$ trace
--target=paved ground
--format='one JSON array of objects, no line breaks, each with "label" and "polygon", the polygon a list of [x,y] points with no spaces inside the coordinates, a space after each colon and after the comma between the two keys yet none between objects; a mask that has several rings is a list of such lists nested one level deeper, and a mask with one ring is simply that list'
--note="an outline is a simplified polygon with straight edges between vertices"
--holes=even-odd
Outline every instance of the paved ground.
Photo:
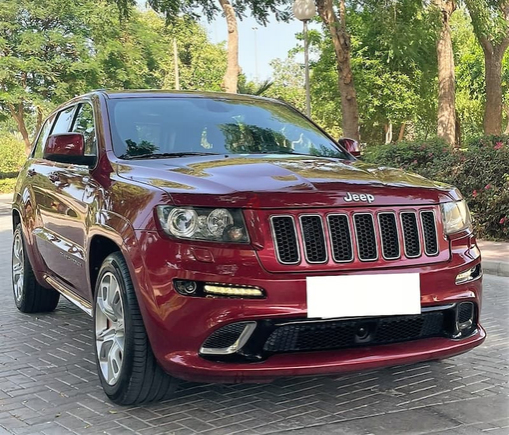
[{"label": "paved ground", "polygon": [[99,385],[93,361],[91,319],[65,301],[50,315],[24,315],[17,311],[12,300],[10,284],[10,218],[0,208],[0,434],[170,434],[254,434],[287,433],[293,435],[343,434],[355,435],[382,434],[466,434],[509,435],[509,278],[486,276],[483,322],[490,336],[483,346],[467,354],[443,361],[335,377],[286,379],[267,385],[217,385],[183,384],[175,399],[148,406],[124,408],[113,405],[106,400]]}]

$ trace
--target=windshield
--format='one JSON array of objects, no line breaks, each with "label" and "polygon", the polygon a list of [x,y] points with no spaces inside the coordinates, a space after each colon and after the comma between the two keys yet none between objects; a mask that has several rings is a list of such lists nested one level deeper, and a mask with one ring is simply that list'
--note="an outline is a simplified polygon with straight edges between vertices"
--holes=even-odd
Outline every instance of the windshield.
[{"label": "windshield", "polygon": [[249,100],[172,97],[170,98],[138,98],[111,100],[108,101],[113,142],[116,155],[122,158],[140,158],[181,156],[188,154],[299,154],[347,159],[351,157],[341,149],[315,126],[296,111],[283,104],[259,100]]}]

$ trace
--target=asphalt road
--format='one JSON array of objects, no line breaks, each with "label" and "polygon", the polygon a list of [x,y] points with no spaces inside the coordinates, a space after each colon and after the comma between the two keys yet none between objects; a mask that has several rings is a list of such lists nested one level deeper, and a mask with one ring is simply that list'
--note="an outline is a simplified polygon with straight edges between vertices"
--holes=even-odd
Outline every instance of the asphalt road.
[{"label": "asphalt road", "polygon": [[342,376],[286,379],[263,385],[209,385],[184,383],[175,399],[147,406],[124,408],[111,404],[102,393],[93,363],[92,320],[63,299],[54,313],[42,315],[26,315],[18,312],[13,302],[10,280],[10,249],[11,237],[10,220],[7,210],[0,210],[0,434],[176,434],[255,434],[286,433],[293,435],[343,434],[365,435],[372,434],[466,434],[509,435],[509,278],[486,276],[482,321],[490,334],[484,345],[466,354],[446,360]]}]

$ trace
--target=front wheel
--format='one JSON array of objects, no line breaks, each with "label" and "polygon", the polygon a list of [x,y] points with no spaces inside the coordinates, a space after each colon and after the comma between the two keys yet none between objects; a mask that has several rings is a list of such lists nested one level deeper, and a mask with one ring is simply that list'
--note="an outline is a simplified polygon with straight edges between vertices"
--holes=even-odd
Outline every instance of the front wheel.
[{"label": "front wheel", "polygon": [[130,405],[160,400],[170,396],[176,388],[177,381],[162,370],[155,359],[148,339],[127,265],[122,255],[118,252],[108,256],[103,263],[98,276],[94,299],[94,323],[96,362],[101,383],[106,394],[113,402],[122,405]]},{"label": "front wheel", "polygon": [[13,237],[12,254],[12,284],[15,303],[18,309],[24,313],[50,312],[54,310],[58,303],[60,295],[56,290],[42,287],[36,280],[33,270],[26,252],[24,239],[21,224],[18,224],[15,229]]}]

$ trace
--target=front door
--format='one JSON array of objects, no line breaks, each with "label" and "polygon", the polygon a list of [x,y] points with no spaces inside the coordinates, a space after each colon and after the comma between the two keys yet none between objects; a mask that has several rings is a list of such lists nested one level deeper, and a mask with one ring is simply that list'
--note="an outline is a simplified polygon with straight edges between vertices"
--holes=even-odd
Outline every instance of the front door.
[{"label": "front door", "polygon": [[[85,240],[87,232],[86,224],[88,213],[88,202],[84,200],[85,193],[93,182],[90,175],[90,168],[86,166],[51,162],[45,162],[41,170],[46,178],[45,186],[38,201],[39,212],[42,222],[42,229],[38,239],[44,247],[41,251],[47,266],[53,275],[64,283],[80,296],[90,301],[91,293],[87,283],[87,271],[85,259]],[[94,116],[92,107],[87,101],[72,108],[65,109],[57,115],[58,117],[52,133],[78,132],[84,135],[87,155],[97,155]],[[68,118],[68,123],[64,123],[64,117]],[[57,122],[62,116],[62,123]]]}]

